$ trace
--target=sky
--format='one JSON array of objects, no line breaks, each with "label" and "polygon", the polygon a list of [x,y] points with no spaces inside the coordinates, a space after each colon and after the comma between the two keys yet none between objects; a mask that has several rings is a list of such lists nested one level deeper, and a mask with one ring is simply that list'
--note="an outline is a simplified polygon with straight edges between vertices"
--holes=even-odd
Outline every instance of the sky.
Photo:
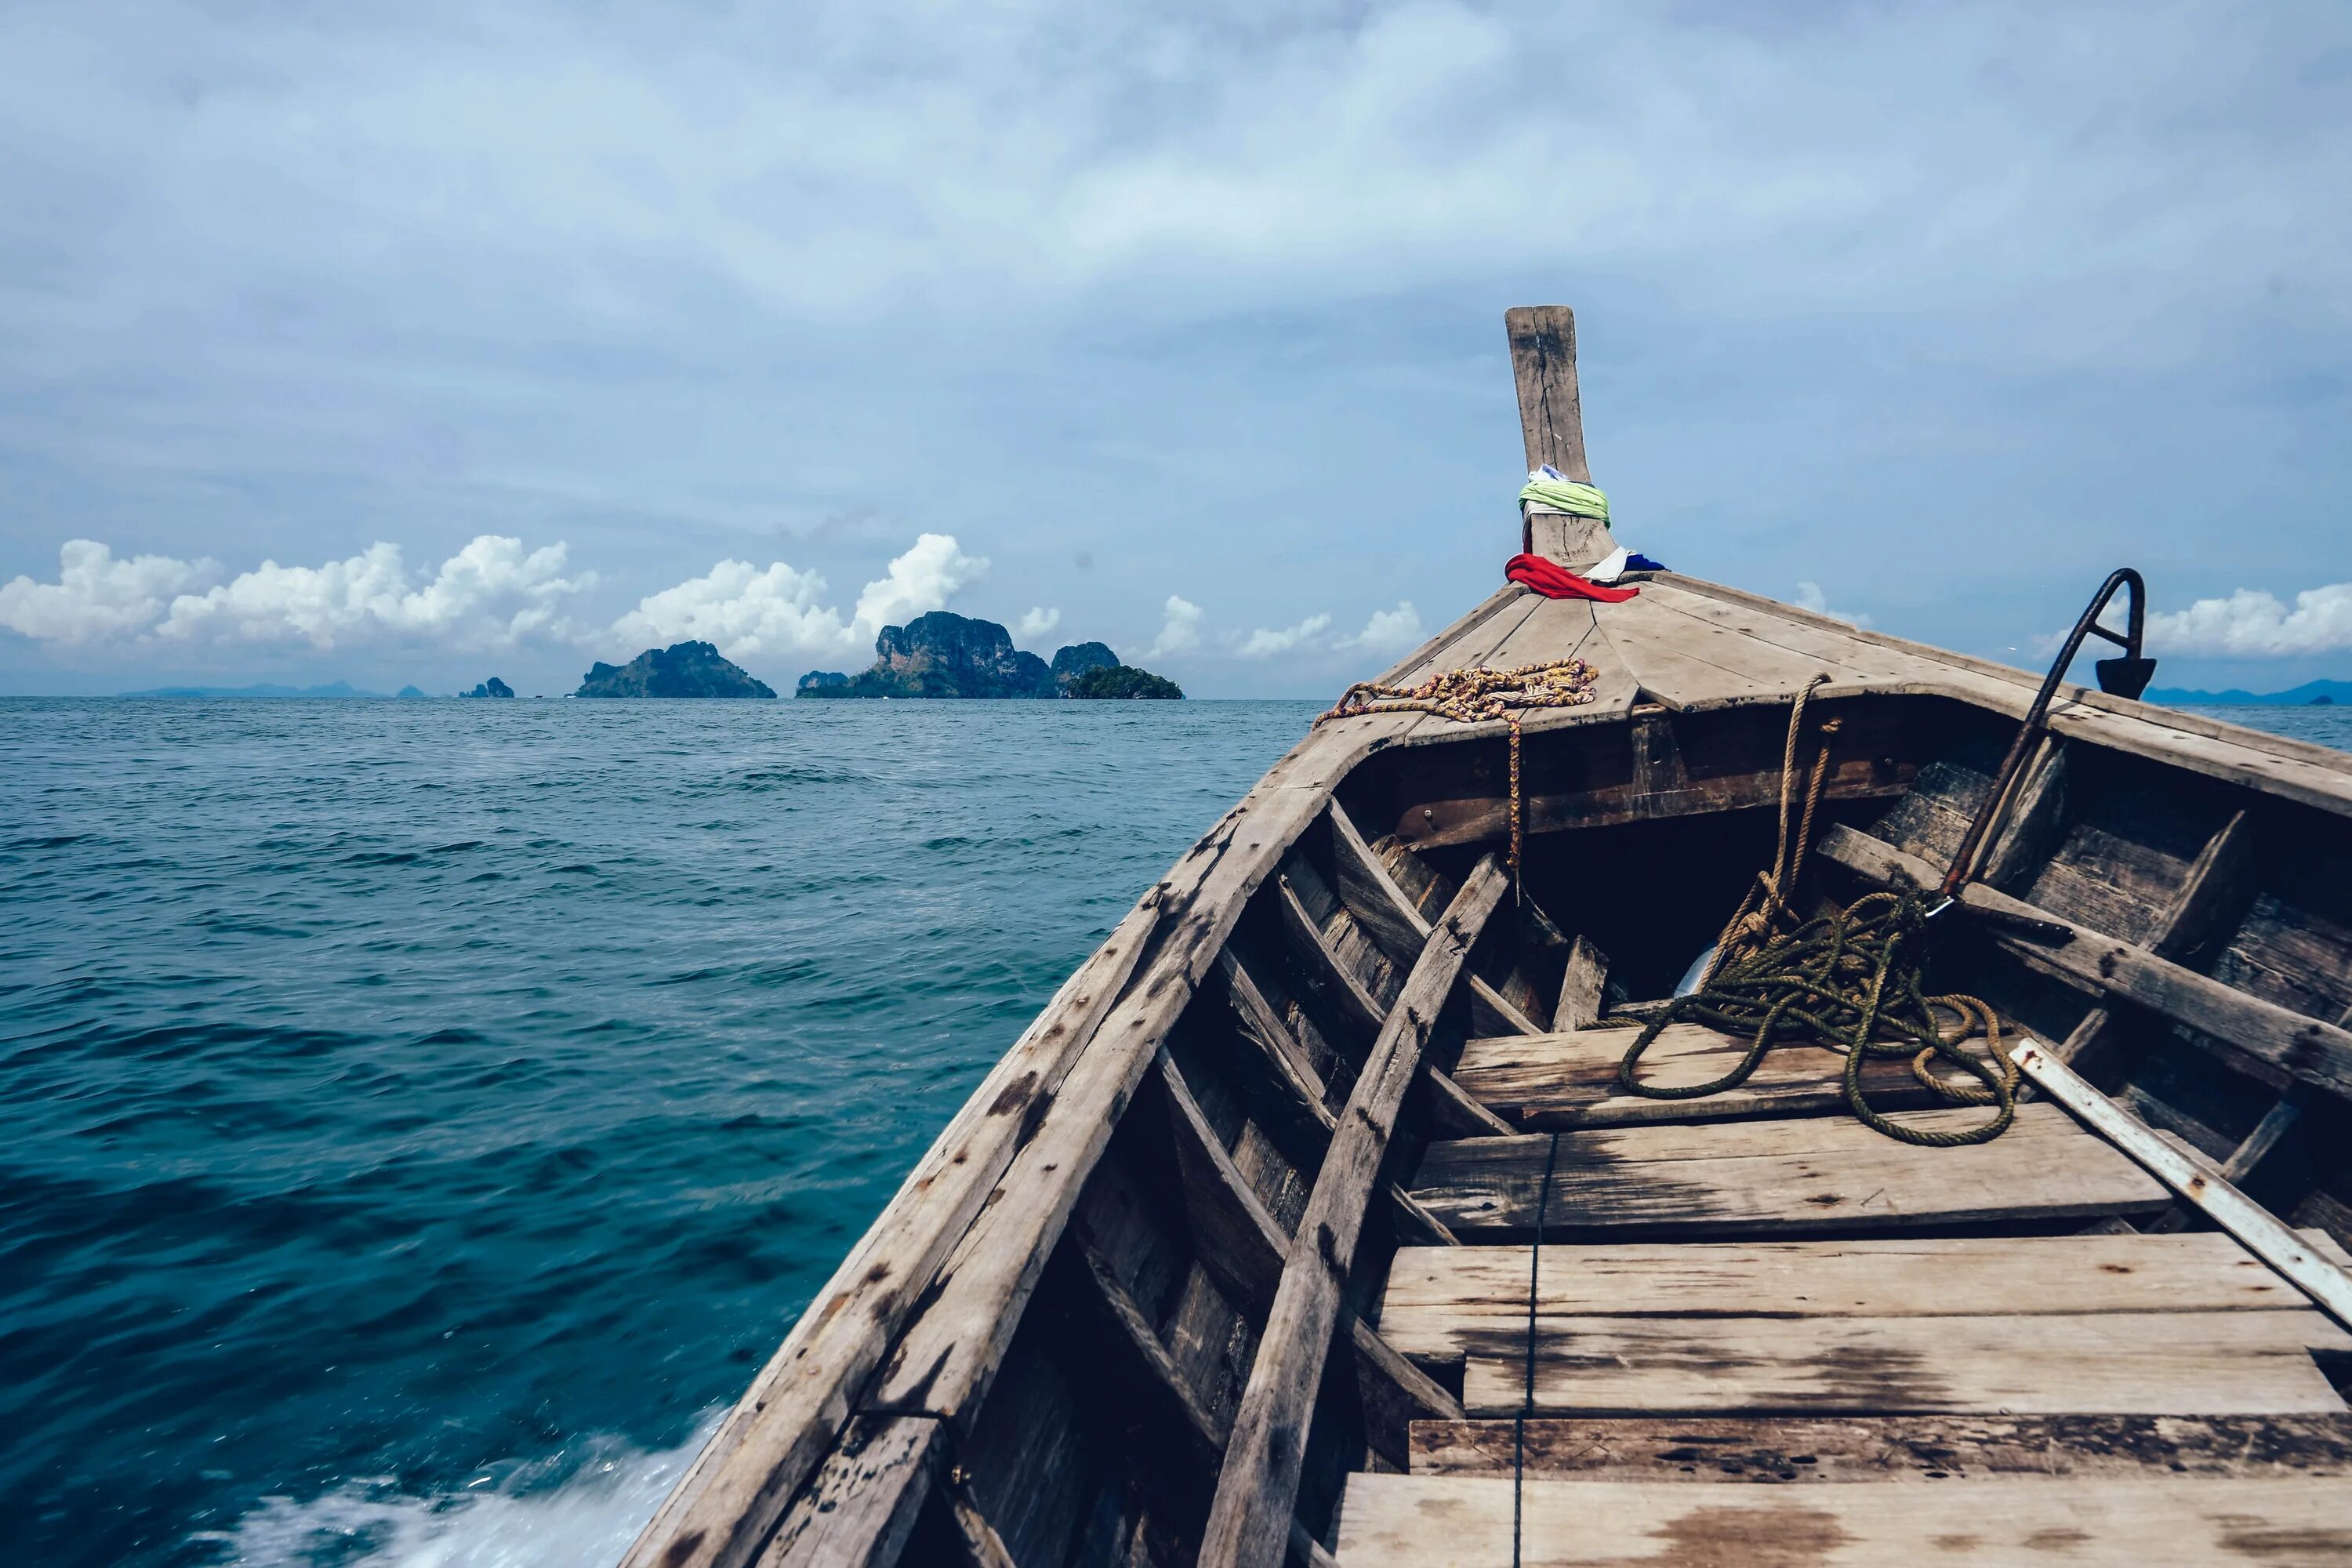
[{"label": "sky", "polygon": [[12,4],[0,9],[0,694],[269,681],[457,690],[496,673],[526,693],[569,691],[592,660],[704,637],[772,684],[869,663],[877,627],[940,606],[1004,622],[1026,648],[1097,638],[1203,696],[1328,697],[1483,598],[1516,544],[1523,461],[1501,312],[1517,303],[1575,307],[1588,447],[1622,542],[1678,569],[1969,652],[2035,666],[2112,566],[2147,574],[2160,684],[2273,689],[2352,668],[2352,5],[1221,4],[1128,8],[1050,0],[809,4]]}]

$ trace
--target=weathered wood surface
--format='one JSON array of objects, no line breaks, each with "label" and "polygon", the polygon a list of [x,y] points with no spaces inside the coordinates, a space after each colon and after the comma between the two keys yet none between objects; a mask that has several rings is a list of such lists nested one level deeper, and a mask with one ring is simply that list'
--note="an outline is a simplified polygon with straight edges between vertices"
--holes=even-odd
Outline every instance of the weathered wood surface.
[{"label": "weathered wood surface", "polygon": [[[2231,919],[2252,876],[2252,831],[2242,809],[2210,838],[2144,942],[2158,957],[2178,961],[2218,933],[2221,921]],[[2092,1067],[2115,1048],[2123,1029],[2115,1011],[2103,1003],[2088,1011],[2057,1049],[2061,1058]]]},{"label": "weathered wood surface", "polygon": [[[1711,1489],[1660,1482],[1559,1481],[1523,1488],[1523,1568],[1872,1568],[1924,1561],[1957,1565],[2056,1562],[2128,1568],[2204,1568],[2216,1563],[2334,1563],[2352,1555],[2352,1489],[2326,1477],[2189,1482],[2099,1478],[2087,1479],[1994,1479],[1960,1486]],[[1514,1485],[1508,1477],[1354,1475],[1348,1481],[1336,1556],[1349,1568],[1508,1568],[1513,1563]]]},{"label": "weathered wood surface", "polygon": [[[1506,312],[1506,327],[1520,413],[1528,470],[1548,464],[1573,481],[1591,482],[1581,423],[1573,312],[1565,306],[1518,307]],[[1535,517],[1522,534],[1522,548],[1550,554],[1575,566],[1588,565],[1610,552],[1608,530],[1599,520],[1547,515],[1544,534],[1534,531]]]},{"label": "weathered wood surface", "polygon": [[1139,903],[1067,980],[913,1168],[881,1216],[847,1256],[642,1533],[624,1568],[698,1568],[746,1563],[849,1415],[852,1399],[913,1310],[917,1298],[979,1212],[990,1190],[1047,1106],[1134,968],[1160,917],[1157,891]]},{"label": "weathered wood surface", "polygon": [[[1832,661],[1850,672],[1832,690],[1854,683],[1885,692],[1942,696],[2021,718],[2031,704],[2040,675],[1873,632],[1725,585],[1679,574],[1663,574],[1643,586],[1651,611],[1669,609],[1738,629],[1754,641]],[[2062,686],[2048,719],[2053,731],[2300,802],[2338,815],[2352,816],[2352,759],[2342,752],[2260,732],[2191,713],[2113,698],[2084,687]],[[1601,605],[1594,611],[1601,631],[1612,635],[1622,606]],[[1715,656],[1738,668],[1749,668],[1745,644]]]},{"label": "weathered wood surface", "polygon": [[[1844,1109],[1842,1055],[1793,1041],[1776,1047],[1740,1086],[1713,1095],[1688,1099],[1661,1099],[1624,1093],[1618,1084],[1618,1067],[1641,1031],[1613,1026],[1541,1035],[1480,1037],[1468,1041],[1455,1065],[1454,1079],[1473,1098],[1528,1128],[1585,1127],[1789,1115]],[[1667,1025],[1642,1056],[1636,1081],[1665,1088],[1717,1081],[1738,1065],[1747,1051],[1747,1043],[1698,1024]],[[1863,1087],[1870,1104],[1882,1110],[1930,1108],[1947,1103],[1916,1080],[1906,1059],[1880,1058],[1865,1063]]]},{"label": "weathered wood surface", "polygon": [[1507,889],[1507,878],[1491,855],[1479,863],[1438,922],[1372,1047],[1328,1148],[1287,1257],[1241,1404],[1203,1536],[1200,1560],[1205,1568],[1278,1563],[1286,1547],[1311,1415],[1327,1354],[1345,1306],[1343,1295],[1370,1193],[1378,1176],[1398,1111],[1417,1072],[1430,1031],[1476,938]]},{"label": "weathered wood surface", "polygon": [[1551,1020],[1554,1032],[1586,1029],[1598,1021],[1602,1012],[1608,966],[1605,955],[1589,938],[1580,934],[1573,941]]},{"label": "weathered wood surface", "polygon": [[[941,1458],[939,1423],[927,1417],[854,1416],[838,1442],[827,1450],[806,1488],[792,1500],[772,1539],[763,1544],[755,1560],[761,1568],[884,1568],[896,1561],[916,1522]],[[693,1561],[697,1543],[683,1536],[672,1554],[681,1563]]]},{"label": "weathered wood surface", "polygon": [[[1978,882],[1962,888],[1963,902],[1989,911],[2062,925],[2074,934],[2063,943],[2043,943],[1993,928],[1994,941],[2093,992],[2111,994],[2183,1025],[2252,1058],[2341,1095],[2352,1092],[2352,1032],[2249,994],[2130,943],[2093,931]],[[1939,875],[1928,862],[1853,829],[1832,824],[1820,837],[1818,854],[1882,885],[1932,885]]]},{"label": "weathered wood surface", "polygon": [[[1370,934],[1386,948],[1394,963],[1410,963],[1426,941],[1430,926],[1420,900],[1401,884],[1391,866],[1364,838],[1350,816],[1335,798],[1327,811],[1339,880],[1338,894]],[[1538,1026],[1484,979],[1473,973],[1468,981],[1473,1013],[1480,1026],[1499,1032],[1536,1033]],[[1413,864],[1409,851],[1398,851],[1405,864]]]},{"label": "weathered wood surface", "polygon": [[[1152,958],[1079,1057],[1053,1107],[994,1188],[983,1211],[937,1278],[923,1308],[885,1362],[866,1407],[878,1412],[938,1415],[962,1422],[978,1407],[1085,1181],[1153,1060],[1158,1046],[1222,951],[1248,898],[1328,797],[1326,752],[1310,738],[1180,862],[1163,895],[1178,904],[1162,915],[1168,928]],[[1336,726],[1318,732],[1348,761],[1357,743],[1336,734]]]},{"label": "weathered wood surface", "polygon": [[[2305,1295],[2231,1237],[2210,1232],[2158,1237],[2135,1234],[2067,1237],[1880,1238],[1798,1242],[1549,1245],[1538,1270],[1538,1321],[1601,1316],[1648,1318],[2071,1314],[2308,1310]],[[1475,1350],[1495,1354],[1523,1342],[1528,1326],[1529,1248],[1517,1246],[1400,1248],[1391,1264],[1381,1321],[1383,1336],[1408,1356],[1449,1361]]]},{"label": "weathered wood surface", "polygon": [[1411,1470],[1416,1474],[1512,1474],[1517,1465],[1546,1479],[1763,1484],[1969,1482],[1993,1478],[2247,1479],[2317,1475],[2352,1476],[2352,1414],[2252,1416],[2050,1415],[1536,1418],[1521,1424],[1512,1420],[1415,1421],[1411,1429]]},{"label": "weathered wood surface", "polygon": [[2178,1142],[2161,1138],[2030,1039],[2011,1054],[2033,1082],[2170,1187],[2338,1320],[2352,1325],[2352,1276],[2228,1182],[2221,1167]]},{"label": "weathered wood surface", "polygon": [[[1899,1143],[1847,1117],[1624,1127],[1561,1133],[1545,1221],[1552,1238],[1652,1228],[1689,1234],[1800,1232],[2013,1218],[2052,1219],[2161,1210],[2166,1189],[2119,1152],[2084,1132],[2054,1106],[2021,1106],[2011,1130],[1991,1144],[1928,1149]],[[1458,1234],[1532,1231],[1549,1149],[1546,1136],[1451,1141],[1432,1145],[1412,1186],[1414,1196]],[[1893,1121],[1929,1128],[1963,1128],[1982,1122],[1983,1110],[1896,1113]]]},{"label": "weathered wood surface", "polygon": [[[2352,1352],[2352,1339],[2323,1314],[2307,1309],[2242,1313],[2222,1321],[2209,1313],[2167,1312],[1927,1317],[1550,1318],[1539,1322],[1535,1363],[1535,1410],[1560,1414],[1802,1412],[2219,1415],[2331,1412],[2346,1407],[2309,1352]],[[1462,1403],[1472,1415],[1508,1415],[1523,1407],[1526,1373],[1523,1343],[1467,1358]]]}]

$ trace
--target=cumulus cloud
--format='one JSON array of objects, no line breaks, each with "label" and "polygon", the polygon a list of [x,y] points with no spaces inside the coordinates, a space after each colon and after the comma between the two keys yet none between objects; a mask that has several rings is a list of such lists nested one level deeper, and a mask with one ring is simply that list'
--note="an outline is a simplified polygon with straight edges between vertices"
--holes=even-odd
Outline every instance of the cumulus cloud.
[{"label": "cumulus cloud", "polygon": [[924,532],[913,546],[889,563],[885,577],[866,584],[852,618],[852,629],[861,641],[869,640],[886,625],[902,624],[915,616],[944,606],[957,591],[987,574],[989,560],[964,553],[952,535]]},{"label": "cumulus cloud", "polygon": [[820,602],[827,588],[823,576],[778,562],[761,571],[749,562],[725,560],[702,575],[646,596],[597,640],[620,648],[685,640],[710,641],[730,659],[802,654],[825,658],[849,657],[868,647],[880,628],[944,606],[957,590],[986,574],[988,560],[965,553],[953,535],[926,533],[888,564],[883,576],[866,584],[849,616]]},{"label": "cumulus cloud", "polygon": [[359,643],[425,638],[452,648],[507,647],[538,633],[556,630],[560,599],[593,585],[593,573],[565,578],[566,548],[562,542],[526,552],[519,539],[482,534],[420,582],[412,579],[397,545],[379,542],[355,556],[315,567],[282,566],[272,560],[205,593],[176,596],[154,635],[166,640],[306,644],[321,650]]},{"label": "cumulus cloud", "polygon": [[218,574],[218,569],[211,561],[188,562],[153,554],[117,560],[105,543],[76,539],[61,546],[59,580],[43,584],[21,574],[0,588],[0,624],[24,636],[47,642],[78,645],[134,636],[151,629],[174,597]]},{"label": "cumulus cloud", "polygon": [[1361,632],[1351,637],[1340,639],[1340,647],[1374,650],[1404,647],[1417,643],[1423,637],[1423,626],[1414,605],[1409,601],[1401,600],[1393,610],[1374,611]]},{"label": "cumulus cloud", "polygon": [[1858,628],[1869,628],[1873,624],[1872,617],[1865,614],[1851,613],[1829,607],[1823,589],[1818,584],[1811,581],[1801,581],[1796,584],[1797,592],[1791,602],[1800,608],[1847,623]]},{"label": "cumulus cloud", "polygon": [[1146,657],[1162,657],[1192,651],[1199,647],[1204,613],[1201,607],[1172,594],[1165,602],[1163,626]]},{"label": "cumulus cloud", "polygon": [[201,586],[221,572],[214,563],[149,555],[117,561],[104,544],[77,540],[62,547],[59,582],[42,584],[22,575],[0,589],[0,623],[35,638],[74,645],[107,640],[238,644],[305,644],[322,650],[370,643],[429,640],[448,648],[502,648],[542,632],[561,632],[560,601],[593,584],[594,574],[563,576],[566,551],[562,543],[527,552],[519,539],[482,534],[422,578],[410,573],[397,545],[379,542],[355,556],[317,566],[286,566],[270,560],[226,582]]},{"label": "cumulus cloud", "polygon": [[609,641],[632,647],[696,640],[714,643],[730,659],[793,652],[830,654],[853,650],[856,642],[838,612],[817,602],[826,587],[821,576],[776,562],[761,572],[748,562],[725,560],[704,574],[647,596],[612,625]]},{"label": "cumulus cloud", "polygon": [[2148,616],[2146,626],[2147,642],[2151,652],[2245,658],[2279,658],[2352,649],[2352,582],[2321,586],[2297,593],[2293,609],[2267,592],[2240,589],[2226,598],[2202,598],[2181,611]]},{"label": "cumulus cloud", "polygon": [[1255,629],[1237,650],[1240,657],[1246,658],[1265,658],[1290,651],[1321,636],[1330,625],[1331,616],[1318,612],[1288,628],[1278,630]]},{"label": "cumulus cloud", "polygon": [[1061,620],[1061,613],[1058,607],[1032,607],[1021,616],[1015,628],[1017,635],[1024,639],[1040,638],[1049,635],[1058,627]]}]

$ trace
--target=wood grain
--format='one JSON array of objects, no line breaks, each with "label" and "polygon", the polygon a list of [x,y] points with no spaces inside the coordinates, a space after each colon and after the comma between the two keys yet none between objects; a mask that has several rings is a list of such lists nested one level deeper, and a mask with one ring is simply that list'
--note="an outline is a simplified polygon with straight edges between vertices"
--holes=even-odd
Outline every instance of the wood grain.
[{"label": "wood grain", "polygon": [[[2321,1313],[2307,1309],[2241,1313],[2223,1321],[2208,1313],[2173,1312],[1966,1316],[1635,1319],[1623,1317],[1549,1318],[1538,1325],[1534,1409],[1557,1414],[1857,1412],[2099,1413],[2196,1415],[2343,1411],[2345,1405],[2309,1352],[2352,1351],[2352,1337]],[[1463,1404],[1474,1415],[1509,1415],[1523,1407],[1524,1343],[1466,1360]]]},{"label": "wood grain", "polygon": [[1344,1308],[1343,1293],[1365,1213],[1403,1098],[1418,1071],[1429,1032],[1475,941],[1506,889],[1507,878],[1492,855],[1482,859],[1440,919],[1371,1048],[1328,1152],[1288,1255],[1251,1371],[1204,1532],[1200,1562],[1206,1568],[1237,1565],[1273,1568],[1285,1551],[1314,1403],[1327,1355]]},{"label": "wood grain", "polygon": [[1927,1485],[2001,1478],[2211,1479],[2352,1474],[2352,1413],[2301,1415],[2182,1417],[2136,1415],[1965,1416],[1552,1417],[1517,1421],[1414,1421],[1411,1432],[1411,1470],[1416,1474],[1511,1474],[1517,1464],[1544,1478],[1748,1484],[1895,1483]]},{"label": "wood grain", "polygon": [[[2119,1152],[2084,1132],[2054,1106],[2022,1106],[2011,1129],[1993,1144],[1928,1149],[1896,1142],[1846,1117],[1613,1128],[1562,1133],[1546,1219],[1549,1237],[1559,1238],[1650,1229],[1693,1235],[1844,1230],[2006,1219],[2049,1219],[2159,1211],[2168,1202],[2164,1188]],[[1534,1226],[1549,1140],[1537,1136],[1433,1143],[1411,1188],[1416,1197],[1465,1240],[1475,1232],[1522,1236]],[[1981,1122],[1982,1110],[1898,1112],[1891,1120],[1928,1128],[1959,1128]]]},{"label": "wood grain", "polygon": [[2352,1553],[2352,1488],[2326,1478],[2263,1479],[2200,1483],[2122,1479],[1994,1479],[1962,1486],[1712,1489],[1657,1482],[1560,1481],[1524,1488],[1524,1554],[1513,1553],[1514,1485],[1508,1477],[1358,1475],[1347,1481],[1337,1556],[1349,1568],[1872,1568],[1926,1560],[1959,1568],[2047,1562],[2125,1568],[2204,1568],[2210,1564],[2340,1563]]}]

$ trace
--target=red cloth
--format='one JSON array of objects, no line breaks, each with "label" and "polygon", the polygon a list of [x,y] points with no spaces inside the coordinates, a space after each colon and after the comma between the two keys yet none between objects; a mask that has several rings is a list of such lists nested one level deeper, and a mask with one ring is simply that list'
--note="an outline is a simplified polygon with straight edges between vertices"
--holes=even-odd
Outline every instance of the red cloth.
[{"label": "red cloth", "polygon": [[1638,595],[1638,587],[1615,587],[1596,584],[1570,572],[1546,558],[1526,552],[1514,556],[1507,564],[1505,576],[1550,598],[1582,597],[1604,603],[1621,603]]}]

